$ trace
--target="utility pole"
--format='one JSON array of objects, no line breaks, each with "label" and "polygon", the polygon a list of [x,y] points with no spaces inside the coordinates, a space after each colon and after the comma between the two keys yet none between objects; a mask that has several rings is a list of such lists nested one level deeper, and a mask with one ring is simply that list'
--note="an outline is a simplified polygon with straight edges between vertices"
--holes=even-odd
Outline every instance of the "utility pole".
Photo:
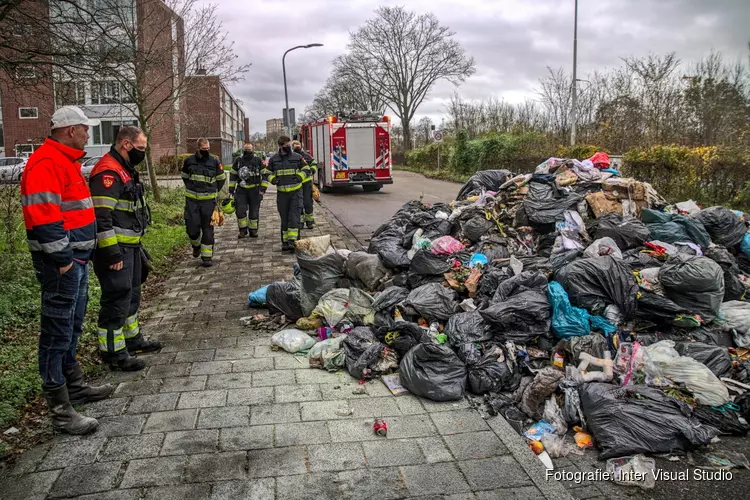
[{"label": "utility pole", "polygon": [[577,106],[577,30],[578,8],[578,0],[574,0],[575,4],[574,11],[574,29],[573,52],[572,93],[571,127],[570,145],[575,147],[576,141]]},{"label": "utility pole", "polygon": [[285,104],[284,115],[283,120],[286,125],[286,132],[288,136],[291,136],[292,125],[289,122],[289,107],[287,87],[285,64],[285,58],[288,53],[294,50],[302,48],[306,49],[314,47],[321,47],[324,45],[320,43],[311,43],[313,44],[302,45],[296,46],[287,50],[282,57],[282,62],[283,78],[285,98]]}]

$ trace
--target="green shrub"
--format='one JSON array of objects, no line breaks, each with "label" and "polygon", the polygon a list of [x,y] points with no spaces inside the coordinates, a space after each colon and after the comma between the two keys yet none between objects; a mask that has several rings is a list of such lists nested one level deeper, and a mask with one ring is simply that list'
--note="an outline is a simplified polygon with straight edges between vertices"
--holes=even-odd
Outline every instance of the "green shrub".
[{"label": "green shrub", "polygon": [[630,149],[623,156],[623,174],[651,183],[658,192],[670,202],[692,199],[702,206],[723,205],[735,205],[732,207],[750,211],[750,197],[747,183],[750,178],[750,152],[733,148],[719,147],[703,147],[693,148],[672,145]]}]

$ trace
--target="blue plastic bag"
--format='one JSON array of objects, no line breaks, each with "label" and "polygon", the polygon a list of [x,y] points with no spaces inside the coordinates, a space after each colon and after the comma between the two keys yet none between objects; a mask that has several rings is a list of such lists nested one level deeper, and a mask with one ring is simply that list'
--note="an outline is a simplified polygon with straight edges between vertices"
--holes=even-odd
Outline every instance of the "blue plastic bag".
[{"label": "blue plastic bag", "polygon": [[471,268],[477,267],[477,265],[486,266],[488,263],[488,259],[484,254],[478,253],[474,253],[468,263],[468,266]]},{"label": "blue plastic bag", "polygon": [[750,232],[746,233],[741,242],[741,244],[740,248],[742,252],[746,257],[750,258]]},{"label": "blue plastic bag", "polygon": [[266,295],[269,284],[263,287],[253,292],[249,293],[248,298],[248,306],[253,307],[258,307],[266,305]]},{"label": "blue plastic bag", "polygon": [[600,316],[592,316],[587,310],[573,306],[571,304],[567,293],[561,284],[555,281],[549,283],[547,291],[548,300],[552,309],[552,319],[551,324],[552,330],[556,338],[569,338],[575,336],[585,336],[590,334],[592,328],[601,330],[607,335],[617,331],[616,327],[608,322]]}]

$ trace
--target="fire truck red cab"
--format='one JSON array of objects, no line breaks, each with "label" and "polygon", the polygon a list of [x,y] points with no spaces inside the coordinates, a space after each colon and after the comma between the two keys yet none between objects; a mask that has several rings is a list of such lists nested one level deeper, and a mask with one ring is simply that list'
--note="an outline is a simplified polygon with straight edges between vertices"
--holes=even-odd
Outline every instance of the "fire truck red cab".
[{"label": "fire truck red cab", "polygon": [[365,191],[379,191],[384,184],[392,184],[390,136],[391,124],[389,117],[369,113],[371,112],[353,112],[348,114],[338,113],[300,127],[300,139],[306,149],[316,160],[318,167],[317,183],[322,192],[327,192],[335,188],[357,185],[361,185]]}]

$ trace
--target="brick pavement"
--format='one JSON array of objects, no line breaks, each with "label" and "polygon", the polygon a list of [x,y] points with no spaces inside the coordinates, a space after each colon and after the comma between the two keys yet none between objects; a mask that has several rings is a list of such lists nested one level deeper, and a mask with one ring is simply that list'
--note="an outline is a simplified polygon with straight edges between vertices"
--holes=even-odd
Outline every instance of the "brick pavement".
[{"label": "brick pavement", "polygon": [[[84,413],[100,419],[98,432],[85,438],[61,435],[23,454],[13,470],[0,481],[0,496],[3,500],[61,498],[109,500],[156,499],[162,500],[277,499],[478,499],[571,498],[560,484],[546,481],[544,468],[503,418],[483,419],[466,401],[438,403],[408,395],[393,397],[379,380],[366,384],[366,394],[353,394],[357,382],[345,372],[333,373],[309,368],[306,359],[270,349],[270,334],[252,331],[239,325],[239,318],[249,314],[246,304],[248,290],[291,276],[292,255],[281,255],[273,193],[263,202],[260,239],[237,241],[234,216],[218,231],[214,268],[197,268],[195,259],[180,265],[166,283],[167,292],[145,305],[142,321],[147,333],[166,342],[161,353],[146,356],[149,368],[137,374],[112,373],[107,377],[118,386],[112,398],[82,408]],[[352,236],[331,216],[317,205],[317,227],[303,236],[330,234],[336,247],[356,249]],[[388,438],[375,436],[371,428],[374,416],[388,420]],[[353,408],[353,416],[343,417],[335,412],[342,407]]]}]

